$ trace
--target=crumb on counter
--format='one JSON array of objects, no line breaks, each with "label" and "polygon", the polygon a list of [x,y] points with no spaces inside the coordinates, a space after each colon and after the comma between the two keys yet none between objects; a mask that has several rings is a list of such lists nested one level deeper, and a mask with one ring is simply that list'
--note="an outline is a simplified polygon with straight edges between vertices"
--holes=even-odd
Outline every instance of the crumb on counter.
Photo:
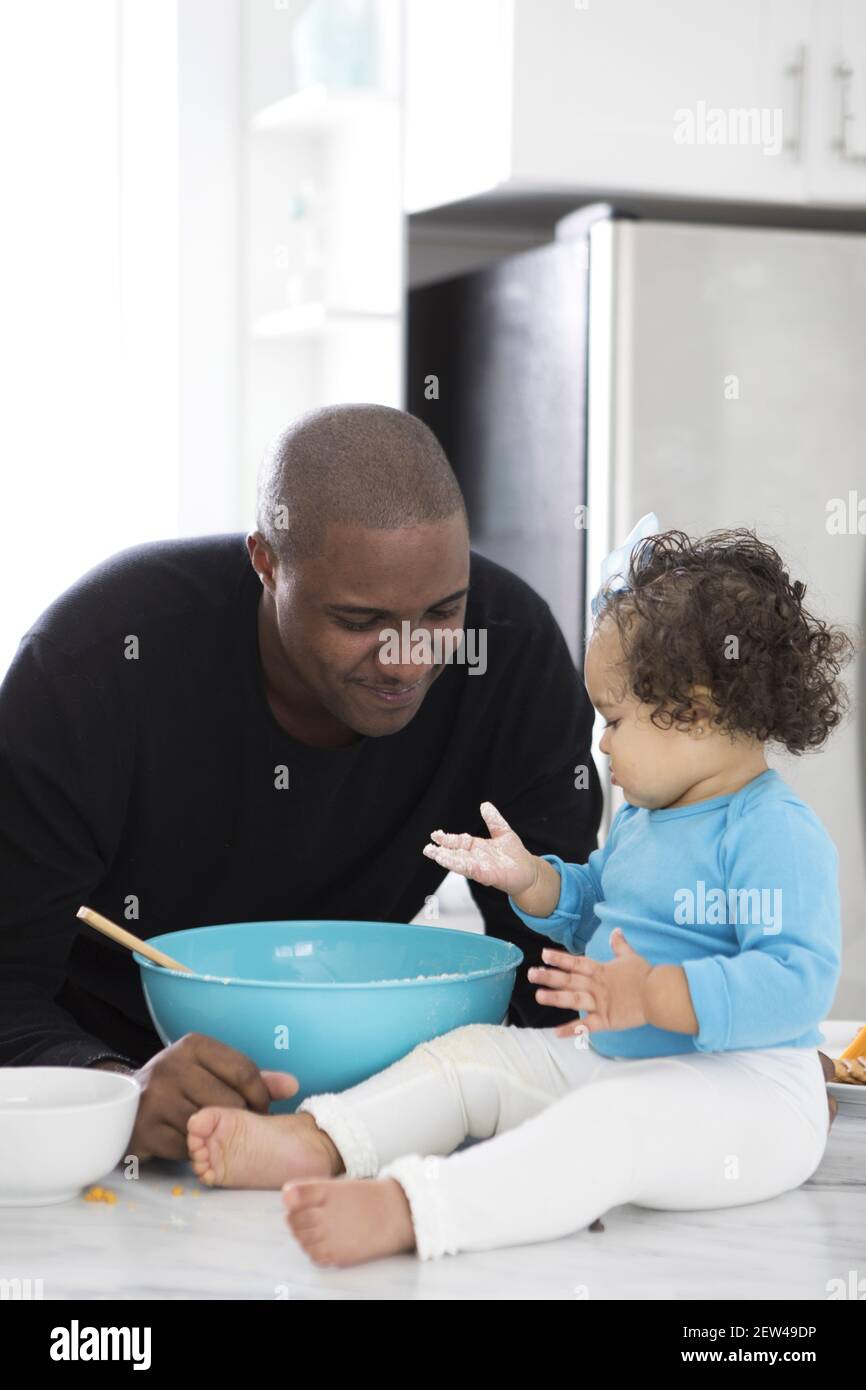
[{"label": "crumb on counter", "polygon": [[110,1189],[105,1189],[99,1186],[92,1186],[84,1196],[84,1200],[90,1202],[103,1202],[110,1205],[117,1204],[118,1199],[116,1193]]}]

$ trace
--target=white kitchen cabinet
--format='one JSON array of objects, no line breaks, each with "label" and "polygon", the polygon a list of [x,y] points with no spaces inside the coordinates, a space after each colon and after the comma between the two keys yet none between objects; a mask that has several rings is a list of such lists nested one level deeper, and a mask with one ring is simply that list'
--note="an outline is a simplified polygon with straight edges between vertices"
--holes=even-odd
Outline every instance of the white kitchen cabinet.
[{"label": "white kitchen cabinet", "polygon": [[[633,0],[606,0],[585,10],[548,0],[531,4],[515,3],[515,43],[512,178],[524,185],[539,180],[549,185],[578,181],[590,187],[758,199],[799,197],[803,186],[802,162],[785,145],[786,130],[796,118],[795,81],[772,83],[775,106],[766,99],[769,85],[792,62],[798,36],[790,40],[760,0],[730,0],[722,5],[693,0],[637,3]],[[756,116],[745,122],[730,113],[755,110]],[[793,0],[790,9],[792,28],[802,6]]]},{"label": "white kitchen cabinet", "polygon": [[[677,197],[793,203],[866,201],[866,163],[859,163],[864,107],[858,96],[866,48],[866,0],[655,0],[471,0],[406,0],[405,187],[407,211],[417,211],[498,188],[520,193],[567,188],[586,193],[652,193]],[[839,135],[843,86],[849,111],[846,154],[831,146]]]},{"label": "white kitchen cabinet", "polygon": [[808,199],[819,203],[863,205],[866,201],[866,0],[815,0],[811,54],[812,64],[808,124]]}]

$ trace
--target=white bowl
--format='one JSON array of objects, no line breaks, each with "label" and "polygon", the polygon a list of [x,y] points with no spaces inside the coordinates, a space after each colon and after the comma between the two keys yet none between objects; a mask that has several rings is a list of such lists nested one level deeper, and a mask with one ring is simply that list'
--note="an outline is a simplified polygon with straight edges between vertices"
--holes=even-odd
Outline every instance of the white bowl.
[{"label": "white bowl", "polygon": [[[864,1023],[847,1020],[837,1020],[829,1019],[823,1021],[819,1026],[826,1040],[818,1048],[833,1060],[837,1059],[858,1033]],[[844,1110],[849,1115],[866,1118],[866,1086],[842,1082],[830,1081],[828,1085],[828,1092],[838,1100],[840,1111]]]},{"label": "white bowl", "polygon": [[142,1089],[136,1079],[122,1073],[90,1068],[29,1066],[0,1068],[0,1206],[25,1206],[57,1203],[75,1198],[83,1188],[109,1173],[125,1154],[133,1129]]}]

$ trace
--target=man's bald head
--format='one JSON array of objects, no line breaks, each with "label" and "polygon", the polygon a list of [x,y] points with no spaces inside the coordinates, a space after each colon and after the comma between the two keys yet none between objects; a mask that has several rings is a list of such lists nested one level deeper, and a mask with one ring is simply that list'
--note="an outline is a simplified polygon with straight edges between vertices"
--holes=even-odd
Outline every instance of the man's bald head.
[{"label": "man's bald head", "polygon": [[278,559],[292,561],[320,551],[327,526],[333,523],[373,529],[393,530],[467,514],[460,487],[442,448],[429,428],[415,416],[378,404],[340,404],[312,410],[296,418],[270,445],[263,460],[258,479],[257,527]]}]

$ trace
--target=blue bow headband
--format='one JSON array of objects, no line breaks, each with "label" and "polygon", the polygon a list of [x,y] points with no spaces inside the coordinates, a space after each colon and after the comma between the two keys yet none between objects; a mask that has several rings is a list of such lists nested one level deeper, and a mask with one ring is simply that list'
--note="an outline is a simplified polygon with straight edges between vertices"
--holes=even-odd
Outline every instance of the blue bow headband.
[{"label": "blue bow headband", "polygon": [[597,620],[610,592],[628,588],[627,577],[632,554],[635,547],[641,540],[659,533],[662,529],[655,513],[649,513],[642,517],[629,534],[623,544],[608,554],[601,566],[601,582],[598,590],[591,602],[592,619]]}]

